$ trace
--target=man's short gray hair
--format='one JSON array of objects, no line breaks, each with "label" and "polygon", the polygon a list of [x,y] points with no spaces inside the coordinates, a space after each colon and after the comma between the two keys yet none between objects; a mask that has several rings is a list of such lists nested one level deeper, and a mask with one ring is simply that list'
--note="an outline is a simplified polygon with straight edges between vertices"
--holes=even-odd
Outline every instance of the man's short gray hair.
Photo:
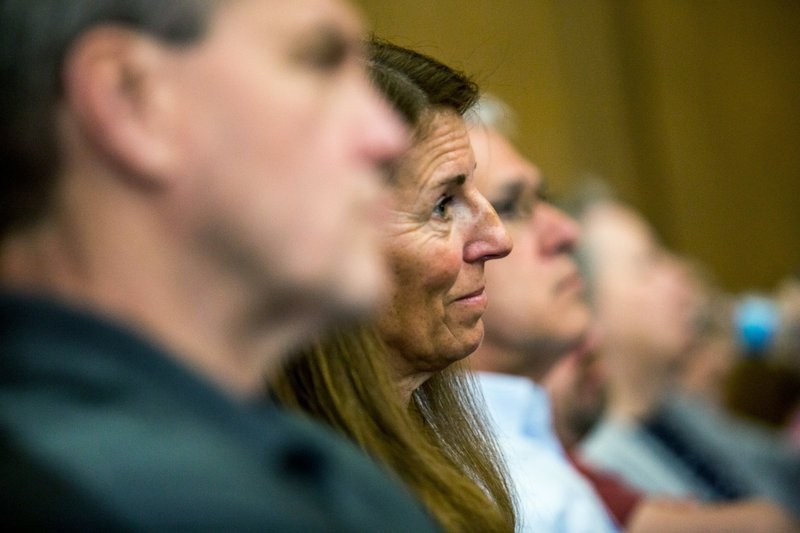
[{"label": "man's short gray hair", "polygon": [[86,32],[99,25],[114,25],[149,34],[163,41],[177,46],[189,44],[202,38],[213,10],[223,0],[4,0],[0,5],[0,116],[0,167],[4,175],[0,183],[0,240],[13,229],[35,222],[45,211],[56,182],[60,159],[55,120],[57,103],[62,95],[63,62],[73,44]]},{"label": "man's short gray hair", "polygon": [[512,138],[516,136],[517,132],[517,116],[513,109],[500,99],[488,93],[484,93],[479,100],[468,112],[464,117],[470,125],[478,125],[497,130],[505,137]]}]

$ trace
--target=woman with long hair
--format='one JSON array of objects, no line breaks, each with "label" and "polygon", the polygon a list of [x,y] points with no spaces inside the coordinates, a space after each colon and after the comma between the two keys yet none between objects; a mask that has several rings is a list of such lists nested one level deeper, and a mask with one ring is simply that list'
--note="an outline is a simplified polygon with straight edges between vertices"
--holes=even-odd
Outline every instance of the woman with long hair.
[{"label": "woman with long hair", "polygon": [[511,243],[496,214],[473,184],[474,159],[463,116],[478,99],[478,88],[464,75],[425,55],[374,38],[369,44],[369,69],[372,79],[412,128],[412,147],[394,167],[390,179],[395,201],[386,226],[385,252],[393,277],[393,288],[386,304],[369,324],[332,333],[286,365],[271,385],[276,397],[285,405],[302,410],[347,436],[399,477],[417,496],[446,531],[513,531],[515,526],[514,504],[500,454],[483,418],[484,411],[468,374],[458,362],[476,349],[483,336],[482,314],[486,306],[483,272],[485,261],[502,257],[510,251]]}]

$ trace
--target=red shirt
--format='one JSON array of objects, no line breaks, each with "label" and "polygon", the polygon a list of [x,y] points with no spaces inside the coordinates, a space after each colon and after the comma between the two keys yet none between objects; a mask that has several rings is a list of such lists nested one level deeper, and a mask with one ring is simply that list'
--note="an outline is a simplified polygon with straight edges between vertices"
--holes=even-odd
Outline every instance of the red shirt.
[{"label": "red shirt", "polygon": [[568,454],[570,460],[574,466],[591,484],[604,503],[608,511],[621,526],[626,527],[633,511],[645,495],[627,484],[617,476],[598,470],[591,466],[586,464],[573,454]]}]

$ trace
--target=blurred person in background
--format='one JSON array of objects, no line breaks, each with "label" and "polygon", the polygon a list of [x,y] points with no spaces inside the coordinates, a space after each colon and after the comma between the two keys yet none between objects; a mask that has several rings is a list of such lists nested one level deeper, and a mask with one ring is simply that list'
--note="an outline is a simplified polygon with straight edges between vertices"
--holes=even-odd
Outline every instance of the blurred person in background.
[{"label": "blurred person in background", "polygon": [[469,78],[432,58],[378,39],[370,43],[368,68],[376,85],[391,101],[412,128],[413,146],[395,166],[389,180],[395,201],[384,238],[384,247],[394,279],[390,299],[366,325],[334,331],[286,365],[274,384],[275,396],[282,402],[332,426],[390,469],[414,492],[446,531],[515,531],[514,509],[502,459],[483,419],[483,409],[474,396],[472,382],[458,362],[475,350],[483,336],[482,316],[487,304],[484,276],[485,262],[506,256],[512,244],[496,213],[477,189],[474,181],[475,161],[463,115],[478,98],[478,89]]},{"label": "blurred person in background", "polygon": [[702,340],[697,330],[698,304],[694,280],[686,263],[669,252],[659,244],[647,223],[633,210],[611,199],[595,199],[584,206],[580,220],[585,231],[579,251],[589,274],[592,300],[603,339],[598,351],[608,372],[609,385],[608,408],[602,421],[581,447],[586,460],[598,467],[615,473],[639,489],[649,494],[696,498],[707,501],[733,501],[755,496],[770,498],[798,515],[798,458],[776,440],[763,437],[733,424],[711,405],[696,405],[675,394],[679,391],[679,377]]},{"label": "blurred person in background", "polygon": [[[600,475],[582,476],[588,470],[575,471],[559,441],[560,433],[567,426],[577,441],[598,421],[602,412],[605,383],[599,366],[592,363],[588,349],[600,340],[591,329],[592,319],[572,253],[578,234],[577,223],[543,197],[543,181],[538,169],[518,153],[507,138],[512,132],[513,112],[494,98],[483,97],[471,122],[470,135],[476,155],[476,183],[497,210],[516,246],[508,257],[487,266],[487,289],[493,298],[485,316],[486,337],[477,351],[468,359],[482,386],[517,492],[521,531],[587,531],[614,530],[603,506],[604,502],[622,526],[634,532],[673,531],[773,531],[792,530],[785,513],[772,504],[754,501],[713,506],[651,498],[615,479]],[[550,379],[569,383],[565,393],[551,398]],[[581,365],[578,373],[568,370],[576,363]],[[600,501],[588,481],[593,484],[604,501]]]},{"label": "blurred person in background", "polygon": [[486,289],[493,299],[485,317],[486,333],[483,343],[469,359],[471,369],[476,372],[497,436],[507,460],[517,494],[522,531],[554,531],[584,532],[617,531],[616,527],[589,483],[570,465],[551,426],[549,401],[539,382],[560,357],[580,344],[588,329],[590,314],[583,295],[583,284],[572,254],[578,235],[578,225],[543,197],[544,183],[538,169],[518,153],[500,130],[510,130],[509,110],[495,99],[483,98],[469,131],[477,162],[476,179],[479,188],[495,208],[516,245],[509,257],[487,267]]},{"label": "blurred person in background", "polygon": [[772,293],[747,292],[740,296],[733,306],[733,322],[737,339],[742,349],[756,356],[773,358],[800,372],[800,280],[795,276],[789,276],[781,281]]},{"label": "blurred person in background", "polygon": [[[784,279],[772,294],[749,292],[737,295],[724,293],[714,285],[707,270],[693,261],[695,285],[694,291],[701,303],[698,318],[698,341],[685,361],[677,383],[678,405],[684,404],[685,415],[696,418],[727,418],[732,426],[739,425],[745,434],[764,436],[762,449],[769,455],[774,447],[785,448],[785,444],[776,441],[789,441],[795,449],[791,426],[794,412],[800,412],[800,373],[795,361],[798,350],[798,328],[800,324],[800,291],[796,281],[791,278]],[[704,420],[698,426],[699,431],[712,429]]]},{"label": "blurred person in background", "polygon": [[[740,416],[729,409],[726,402],[731,382],[742,368],[750,367],[741,342],[737,342],[736,304],[731,297],[714,288],[708,278],[698,268],[693,268],[694,291],[699,300],[697,327],[697,340],[684,362],[675,386],[659,410],[658,415],[668,424],[679,428],[691,441],[698,455],[724,456],[728,462],[737,463],[750,493],[772,497],[794,509],[798,509],[800,474],[800,454],[794,449],[784,433]],[[758,388],[747,391],[750,396],[769,395],[775,392]]]},{"label": "blurred person in background", "polygon": [[[784,434],[791,439],[793,434],[792,425],[800,416],[800,281],[795,277],[786,277],[772,293],[748,292],[738,296],[734,304],[733,315],[737,344],[742,357],[737,360],[726,388],[725,403],[730,410],[752,422]],[[751,394],[752,390],[758,390],[760,394]]]},{"label": "blurred person in background", "polygon": [[693,288],[698,307],[696,322],[698,338],[690,353],[685,360],[677,380],[677,389],[688,398],[713,405],[715,409],[724,409],[725,387],[735,362],[739,356],[731,318],[731,304],[730,297],[714,287],[708,277],[698,265],[693,268],[689,270],[695,274],[691,278],[695,280]]},{"label": "blurred person in background", "polygon": [[788,364],[792,366],[796,371],[800,372],[800,274],[788,277],[780,282],[777,288],[775,296],[781,319],[781,326],[776,344],[779,352],[783,354]]},{"label": "blurred person in background", "polygon": [[543,381],[551,401],[554,426],[574,465],[590,481],[616,519],[631,533],[670,532],[680,533],[699,532],[753,533],[758,532],[771,533],[800,531],[797,520],[779,506],[767,500],[754,498],[725,503],[705,503],[689,498],[668,498],[650,495],[630,485],[617,475],[600,470],[582,461],[576,449],[582,440],[601,419],[607,394],[607,381],[602,361],[594,351],[602,341],[601,335],[595,331],[595,336],[578,349],[567,354],[555,364]]},{"label": "blurred person in background", "polygon": [[189,529],[312,531],[427,530],[433,526],[413,499],[351,445],[262,401],[262,375],[274,367],[288,349],[343,317],[361,316],[378,304],[387,280],[375,229],[386,203],[382,172],[406,147],[406,129],[370,84],[364,72],[360,19],[347,5],[335,0],[153,1],[6,1],[0,7],[0,160],[3,171],[0,195],[0,351],[3,360],[0,375],[0,523],[72,530]]}]

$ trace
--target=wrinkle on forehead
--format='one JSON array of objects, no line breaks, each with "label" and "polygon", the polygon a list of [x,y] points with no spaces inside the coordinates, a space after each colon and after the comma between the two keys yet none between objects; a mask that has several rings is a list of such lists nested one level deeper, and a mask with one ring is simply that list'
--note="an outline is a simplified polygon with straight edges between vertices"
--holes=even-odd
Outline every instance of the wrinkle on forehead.
[{"label": "wrinkle on forehead", "polygon": [[453,111],[439,111],[432,115],[425,133],[409,152],[403,178],[415,180],[418,192],[431,185],[431,179],[453,177],[460,175],[471,178],[475,169],[475,161],[465,123],[462,117]]}]

